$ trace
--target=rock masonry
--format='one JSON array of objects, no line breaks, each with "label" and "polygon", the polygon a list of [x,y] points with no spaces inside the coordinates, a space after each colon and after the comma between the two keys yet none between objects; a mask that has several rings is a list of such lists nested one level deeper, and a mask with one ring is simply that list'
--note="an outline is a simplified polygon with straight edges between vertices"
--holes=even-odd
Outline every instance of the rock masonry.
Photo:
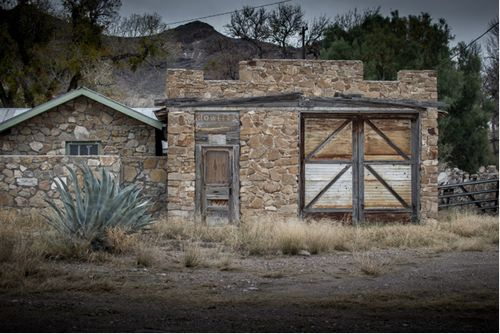
[{"label": "rock masonry", "polygon": [[[333,97],[335,93],[360,94],[365,97],[376,98],[405,99],[437,101],[437,78],[434,71],[399,71],[397,81],[363,81],[363,65],[361,61],[265,60],[240,61],[240,80],[203,80],[203,70],[172,69],[167,72],[166,94],[168,98],[200,98],[205,100],[269,95],[293,92],[300,92],[307,96]],[[266,110],[262,108],[240,111],[240,182],[241,212],[242,218],[275,212],[281,217],[298,215],[299,139],[299,114],[297,110]],[[170,109],[168,119],[169,156],[168,161],[168,203],[170,214],[188,217],[193,217],[195,196],[194,121],[194,109]],[[421,144],[420,189],[421,216],[423,220],[437,218],[438,209],[437,186],[438,165],[437,154],[438,130],[437,126],[438,110],[433,107],[421,113]]]}]

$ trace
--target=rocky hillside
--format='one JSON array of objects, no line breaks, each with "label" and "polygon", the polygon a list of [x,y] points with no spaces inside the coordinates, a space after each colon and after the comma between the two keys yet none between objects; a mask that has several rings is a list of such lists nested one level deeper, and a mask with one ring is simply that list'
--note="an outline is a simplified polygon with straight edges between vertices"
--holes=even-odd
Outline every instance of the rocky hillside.
[{"label": "rocky hillside", "polygon": [[[129,105],[140,106],[150,105],[154,99],[164,97],[166,68],[204,69],[206,74],[206,79],[238,79],[237,65],[240,60],[249,59],[257,57],[257,49],[250,42],[225,36],[217,31],[210,25],[199,21],[195,21],[166,31],[161,35],[161,39],[168,47],[168,56],[151,59],[140,66],[135,72],[123,67],[114,69],[113,73],[123,101]],[[280,48],[272,44],[266,44],[264,58],[281,58]],[[299,56],[299,50],[293,48],[292,52],[295,58]]]}]

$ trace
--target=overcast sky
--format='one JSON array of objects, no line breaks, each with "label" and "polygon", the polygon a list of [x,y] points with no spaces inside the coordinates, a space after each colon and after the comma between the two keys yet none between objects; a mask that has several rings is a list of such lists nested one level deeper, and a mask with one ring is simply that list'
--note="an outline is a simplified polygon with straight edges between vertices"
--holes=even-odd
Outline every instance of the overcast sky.
[{"label": "overcast sky", "polygon": [[[300,4],[306,14],[308,20],[324,14],[328,17],[334,17],[355,8],[362,9],[380,6],[382,14],[388,14],[393,10],[399,10],[400,16],[428,12],[433,19],[445,18],[449,25],[452,33],[456,37],[452,44],[462,41],[469,42],[482,33],[489,27],[489,22],[498,16],[499,6],[498,0],[294,0],[288,3]],[[255,6],[278,2],[279,0],[203,0],[198,1],[188,0],[122,0],[122,6],[120,14],[125,16],[134,13],[156,12],[162,16],[165,23],[170,23],[239,9],[244,5]],[[211,25],[221,33],[225,32],[223,26],[229,22],[230,14],[201,20]],[[270,11],[278,5],[267,7]],[[177,25],[169,25],[174,28]]]}]

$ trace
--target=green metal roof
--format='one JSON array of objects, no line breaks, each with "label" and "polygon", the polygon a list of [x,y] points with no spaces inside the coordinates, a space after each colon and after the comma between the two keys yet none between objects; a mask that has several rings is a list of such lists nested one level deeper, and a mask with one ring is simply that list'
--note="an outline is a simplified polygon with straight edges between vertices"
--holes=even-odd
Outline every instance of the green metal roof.
[{"label": "green metal roof", "polygon": [[106,106],[158,129],[162,129],[163,123],[157,120],[151,118],[118,102],[89,89],[84,87],[77,89],[69,92],[35,107],[0,124],[0,132],[12,127],[31,118],[78,97],[83,96],[102,104]]}]

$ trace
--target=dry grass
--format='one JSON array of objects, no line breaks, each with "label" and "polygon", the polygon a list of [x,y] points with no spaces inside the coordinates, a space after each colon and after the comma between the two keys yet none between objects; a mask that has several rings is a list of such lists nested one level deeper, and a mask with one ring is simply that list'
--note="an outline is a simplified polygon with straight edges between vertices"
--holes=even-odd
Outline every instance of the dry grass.
[{"label": "dry grass", "polygon": [[129,234],[125,231],[118,227],[114,227],[116,228],[111,228],[106,230],[106,240],[108,244],[110,251],[115,254],[123,254],[131,252],[134,248],[138,241],[136,235]]},{"label": "dry grass", "polygon": [[135,262],[137,266],[144,267],[152,267],[158,264],[160,260],[160,252],[158,248],[159,247],[143,244],[145,243],[138,243],[135,247],[134,251],[135,253]]},{"label": "dry grass", "polygon": [[335,251],[354,251],[390,248],[425,248],[437,251],[451,250],[466,251],[478,251],[493,248],[498,245],[498,216],[479,215],[467,212],[454,212],[446,214],[440,222],[423,223],[418,225],[408,224],[368,224],[364,226],[356,227],[330,221],[302,221],[298,219],[291,219],[279,222],[275,220],[263,218],[253,221],[241,223],[239,229],[232,226],[222,227],[212,227],[175,220],[171,222],[166,220],[162,221],[155,225],[156,231],[166,237],[174,239],[211,242],[222,244],[235,252],[250,255],[266,255],[280,253],[294,255],[302,250],[306,250],[313,254]]},{"label": "dry grass", "polygon": [[190,245],[186,246],[184,252],[182,260],[183,265],[188,268],[194,268],[199,266],[203,264],[204,262],[203,254],[198,246],[194,244],[188,244]]},{"label": "dry grass", "polygon": [[379,256],[371,252],[353,252],[353,258],[357,267],[358,267],[361,272],[367,275],[376,277],[384,273],[389,269],[390,265],[390,261]]},{"label": "dry grass", "polygon": [[180,260],[183,266],[191,268],[206,266],[227,270],[234,270],[234,254],[253,255],[298,254],[302,249],[314,254],[342,251],[352,252],[361,271],[369,275],[379,275],[388,266],[382,260],[367,254],[372,250],[388,248],[424,248],[435,251],[482,251],[498,248],[498,216],[479,215],[468,212],[451,211],[442,214],[440,221],[417,225],[390,224],[355,227],[331,221],[303,221],[296,219],[277,221],[270,218],[244,222],[238,227],[232,226],[212,227],[181,220],[162,220],[147,233],[133,237],[118,229],[108,230],[107,237],[111,252],[92,252],[89,244],[63,238],[45,224],[36,214],[22,215],[12,212],[0,212],[0,288],[21,287],[33,277],[38,279],[50,274],[53,261],[105,262],[111,266],[119,263],[132,263],[144,267],[153,267],[166,261],[161,248],[174,240],[180,245],[182,252]]}]

